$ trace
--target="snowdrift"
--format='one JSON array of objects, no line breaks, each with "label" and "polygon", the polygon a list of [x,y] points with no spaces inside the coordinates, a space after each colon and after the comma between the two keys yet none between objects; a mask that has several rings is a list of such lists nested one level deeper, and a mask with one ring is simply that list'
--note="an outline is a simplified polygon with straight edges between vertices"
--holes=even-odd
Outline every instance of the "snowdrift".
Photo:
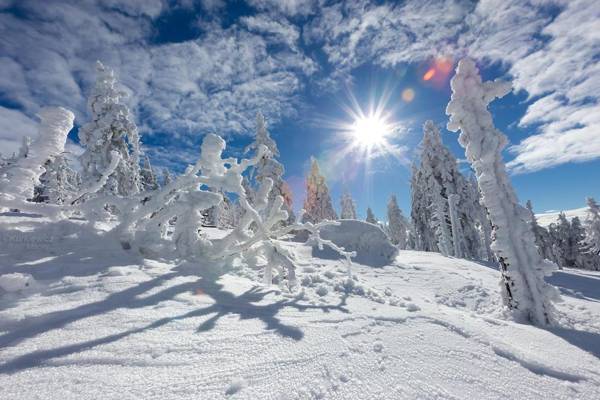
[{"label": "snowdrift", "polygon": [[[397,248],[392,244],[387,236],[380,227],[369,223],[357,220],[339,220],[340,224],[336,226],[327,226],[321,229],[321,238],[332,241],[337,245],[342,247],[347,251],[356,251],[357,255],[353,260],[354,262],[374,267],[381,267],[392,263],[398,252]],[[340,257],[338,253],[328,248],[319,249],[315,246],[312,253],[312,256],[327,259],[339,259]]]}]

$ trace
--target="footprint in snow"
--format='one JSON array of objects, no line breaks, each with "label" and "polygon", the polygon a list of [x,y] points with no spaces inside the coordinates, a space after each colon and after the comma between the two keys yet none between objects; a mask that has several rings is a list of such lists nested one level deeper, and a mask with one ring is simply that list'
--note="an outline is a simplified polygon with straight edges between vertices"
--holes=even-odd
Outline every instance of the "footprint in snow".
[{"label": "footprint in snow", "polygon": [[226,396],[230,396],[238,392],[243,389],[246,385],[246,381],[242,378],[237,378],[233,380],[232,380],[228,386],[225,391]]}]

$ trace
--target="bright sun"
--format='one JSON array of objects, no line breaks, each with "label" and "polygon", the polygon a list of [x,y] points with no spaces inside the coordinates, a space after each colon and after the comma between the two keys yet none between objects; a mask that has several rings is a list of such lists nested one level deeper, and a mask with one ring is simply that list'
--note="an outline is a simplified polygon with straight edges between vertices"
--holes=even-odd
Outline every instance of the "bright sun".
[{"label": "bright sun", "polygon": [[390,132],[391,129],[384,120],[375,115],[371,115],[369,116],[361,117],[355,120],[351,130],[355,143],[360,146],[369,148],[384,143],[386,137]]}]

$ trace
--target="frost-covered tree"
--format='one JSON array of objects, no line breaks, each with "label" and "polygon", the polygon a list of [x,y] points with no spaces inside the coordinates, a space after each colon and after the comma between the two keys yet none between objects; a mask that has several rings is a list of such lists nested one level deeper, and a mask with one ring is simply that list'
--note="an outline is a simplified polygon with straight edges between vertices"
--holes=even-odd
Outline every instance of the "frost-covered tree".
[{"label": "frost-covered tree", "polygon": [[40,202],[46,202],[54,204],[64,204],[66,200],[72,197],[79,190],[81,183],[79,174],[71,168],[65,156],[62,153],[49,160],[44,164],[45,172],[39,177],[40,185],[36,187],[35,201]]},{"label": "frost-covered tree", "polygon": [[17,202],[33,199],[35,187],[40,184],[39,178],[46,171],[45,166],[47,162],[63,153],[67,135],[73,126],[74,116],[72,112],[60,107],[49,107],[41,110],[39,114],[40,121],[38,138],[27,147],[27,153],[21,152],[24,157],[19,157],[2,170],[0,178],[0,197],[2,205],[7,205],[13,201]]},{"label": "frost-covered tree", "polygon": [[163,171],[163,181],[162,185],[164,186],[169,185],[172,181],[173,179],[169,170],[170,169],[164,168]]},{"label": "frost-covered tree", "polygon": [[397,203],[396,195],[391,195],[387,207],[387,233],[392,243],[401,249],[407,249],[407,235],[409,230],[407,221]]},{"label": "frost-covered tree", "polygon": [[[590,197],[591,198],[587,198],[587,204],[589,208],[587,221],[586,228],[586,233],[585,242],[588,251],[592,254],[596,256],[600,256],[600,207],[594,199]],[[600,264],[596,265],[596,269],[600,269]]]},{"label": "frost-covered tree", "polygon": [[29,154],[30,146],[32,141],[30,136],[24,136],[22,139],[21,146],[20,146],[18,155],[16,158],[20,159],[23,158],[27,158],[28,154]]},{"label": "frost-covered tree", "polygon": [[311,156],[311,170],[306,181],[306,198],[304,202],[304,212],[302,220],[306,222],[317,223],[324,220],[337,220],[337,215],[333,207],[328,188],[324,176],[321,175],[317,160]]},{"label": "frost-covered tree", "polygon": [[140,171],[140,176],[141,190],[146,191],[155,190],[159,188],[158,182],[153,168],[147,155],[144,157],[144,161],[143,166]]},{"label": "frost-covered tree", "polygon": [[[316,224],[309,223],[280,226],[289,216],[283,208],[284,200],[282,196],[278,196],[269,211],[265,212],[273,182],[270,178],[266,178],[255,194],[255,206],[249,203],[242,183],[243,175],[249,167],[255,166],[268,151],[266,146],[260,145],[256,155],[249,159],[221,158],[225,147],[225,140],[213,134],[209,134],[203,139],[200,156],[195,165],[191,165],[169,185],[143,195],[143,200],[135,202],[130,211],[124,215],[115,231],[124,249],[137,249],[143,254],[149,251],[163,253],[171,250],[180,257],[190,260],[202,260],[203,267],[213,265],[217,268],[222,265],[230,265],[233,256],[250,265],[256,259],[266,260],[263,278],[266,284],[273,283],[273,274],[278,271],[280,285],[285,278],[291,288],[296,283],[294,255],[280,242],[281,238],[293,231],[304,230],[309,233],[309,239],[320,247],[327,245],[346,258],[350,277],[350,259],[356,253],[346,251],[330,241],[321,239],[319,231],[324,226],[338,223],[333,220]],[[222,192],[236,196],[244,212],[236,227],[219,238],[205,236],[201,231],[202,212],[223,202]],[[175,220],[170,236],[163,228],[165,222]],[[256,229],[249,229],[252,224]]]},{"label": "frost-covered tree", "polygon": [[466,157],[474,169],[485,206],[488,210],[493,227],[493,238],[492,249],[496,254],[501,267],[502,295],[504,303],[517,319],[543,325],[553,323],[555,311],[552,301],[558,298],[558,291],[544,281],[544,276],[551,274],[556,266],[542,258],[535,245],[535,238],[530,226],[527,222],[528,214],[527,210],[518,204],[517,198],[508,177],[502,157],[502,150],[507,144],[507,138],[494,127],[491,114],[487,108],[490,102],[505,95],[511,91],[511,84],[507,82],[483,82],[473,60],[464,59],[459,62],[455,75],[451,81],[452,96],[445,112],[449,116],[448,129],[453,132],[460,130],[459,143],[466,149]]},{"label": "frost-covered tree", "polygon": [[466,246],[461,224],[458,214],[458,207],[460,196],[453,193],[448,195],[448,201],[452,232],[453,252],[453,256],[461,258],[464,256],[464,250]]},{"label": "frost-covered tree", "polygon": [[340,206],[341,208],[340,219],[357,219],[356,209],[356,205],[349,192],[347,191],[341,196]]},{"label": "frost-covered tree", "polygon": [[539,225],[533,209],[532,203],[529,199],[526,203],[526,207],[529,213],[530,224],[535,237],[535,241],[539,251],[543,258],[556,262],[560,266],[555,257],[552,250],[552,245],[548,231],[543,227]]},{"label": "frost-covered tree", "polygon": [[[461,256],[477,259],[481,258],[480,221],[481,216],[477,212],[478,199],[473,198],[473,191],[470,187],[470,182],[459,172],[456,159],[442,141],[438,127],[431,121],[426,121],[423,128],[424,134],[421,148],[420,165],[413,165],[413,173],[411,181],[411,191],[412,201],[411,218],[415,233],[418,248],[427,251],[438,251],[445,255],[454,255],[453,231],[461,234],[458,239]],[[448,199],[451,194],[459,195],[455,209],[457,214],[455,219],[456,227],[452,228]]]},{"label": "frost-covered tree", "polygon": [[140,146],[138,131],[128,108],[123,102],[125,93],[118,89],[117,81],[112,70],[97,61],[97,78],[95,86],[88,100],[88,107],[93,119],[79,130],[79,140],[85,150],[81,157],[83,183],[97,182],[110,165],[112,160],[112,151],[117,152],[120,157],[119,164],[99,192],[123,196],[128,196],[140,192],[140,170],[139,166]]},{"label": "frost-covered tree", "polygon": [[256,188],[260,186],[267,177],[273,181],[273,188],[269,195],[269,201],[267,210],[272,206],[277,196],[282,196],[284,200],[284,208],[288,214],[288,224],[294,221],[295,217],[292,210],[292,194],[287,184],[283,179],[283,176],[285,171],[284,167],[277,159],[280,155],[276,142],[272,139],[268,130],[264,116],[259,112],[256,119],[256,134],[255,139],[250,145],[246,147],[245,152],[252,151],[256,151],[261,145],[266,147],[268,151],[254,168],[250,171],[250,177],[254,180]]},{"label": "frost-covered tree", "polygon": [[378,225],[378,221],[370,207],[367,208],[366,217],[366,222],[373,224]]}]

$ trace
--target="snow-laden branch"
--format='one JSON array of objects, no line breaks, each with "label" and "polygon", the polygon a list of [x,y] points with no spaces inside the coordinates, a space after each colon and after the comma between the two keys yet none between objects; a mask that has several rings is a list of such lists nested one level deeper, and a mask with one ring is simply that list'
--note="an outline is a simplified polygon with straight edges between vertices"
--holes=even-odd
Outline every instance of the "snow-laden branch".
[{"label": "snow-laden branch", "polygon": [[76,204],[79,201],[83,198],[88,195],[94,194],[100,190],[106,183],[108,179],[115,171],[122,159],[119,153],[115,151],[111,151],[111,160],[109,165],[106,169],[102,174],[99,179],[88,187],[82,189],[70,199],[66,202],[72,205]]},{"label": "snow-laden branch", "polygon": [[42,109],[38,115],[41,120],[38,138],[32,143],[26,156],[20,158],[4,170],[0,180],[0,195],[4,201],[15,200],[25,202],[33,197],[35,187],[39,182],[39,178],[45,171],[44,164],[50,159],[59,155],[63,152],[68,132],[73,128],[74,114],[70,111],[61,107],[48,107]]}]

